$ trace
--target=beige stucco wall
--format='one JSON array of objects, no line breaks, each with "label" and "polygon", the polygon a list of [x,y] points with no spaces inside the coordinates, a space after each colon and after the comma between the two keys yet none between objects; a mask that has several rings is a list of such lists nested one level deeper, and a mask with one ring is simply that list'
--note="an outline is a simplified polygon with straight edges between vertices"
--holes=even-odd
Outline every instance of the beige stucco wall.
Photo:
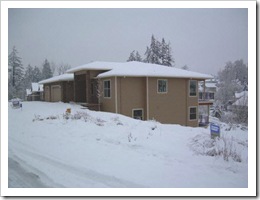
[{"label": "beige stucco wall", "polygon": [[143,111],[143,119],[146,120],[146,78],[142,77],[141,78],[133,77],[117,77],[117,84],[118,88],[117,92],[118,102],[118,113],[128,116],[132,117],[133,108],[134,109],[142,109]]},{"label": "beige stucco wall", "polygon": [[[154,119],[162,123],[170,124],[174,123],[182,125],[186,125],[187,115],[187,103],[186,99],[187,89],[187,82],[185,79],[153,78],[148,78],[149,98],[149,118]],[[168,84],[168,89],[167,93],[157,93],[157,79],[163,79],[167,80]]]},{"label": "beige stucco wall", "polygon": [[[102,94],[100,100],[101,106],[101,110],[107,112],[111,112],[115,113],[116,112],[115,105],[115,77],[111,77],[109,78],[99,79],[101,80],[100,85],[100,90]],[[104,97],[103,88],[103,81],[105,80],[110,80],[110,85],[111,89],[110,90],[110,96],[111,96],[110,98],[106,98]]]},{"label": "beige stucco wall", "polygon": [[[196,97],[189,97],[189,79],[174,78],[132,77],[113,77],[109,78],[101,79],[102,91],[103,93],[103,80],[111,80],[111,98],[104,98],[103,94],[101,99],[102,107],[102,111],[118,113],[131,117],[132,117],[132,109],[143,109],[143,114],[144,120],[154,119],[162,123],[167,124],[177,124],[194,127],[198,126],[198,92]],[[168,89],[167,93],[157,93],[157,83],[158,79],[163,79],[167,80],[168,84]],[[197,120],[189,120],[189,107],[193,107],[197,107]],[[146,89],[148,87],[148,95]],[[198,90],[198,84],[196,89]],[[115,97],[117,96],[117,102]],[[147,106],[149,110],[147,111]]]}]

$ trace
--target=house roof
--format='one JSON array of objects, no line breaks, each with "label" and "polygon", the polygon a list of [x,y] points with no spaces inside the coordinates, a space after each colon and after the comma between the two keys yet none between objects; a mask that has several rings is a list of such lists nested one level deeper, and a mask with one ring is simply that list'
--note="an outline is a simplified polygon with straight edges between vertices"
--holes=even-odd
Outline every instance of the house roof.
[{"label": "house roof", "polygon": [[116,67],[122,66],[123,63],[117,62],[107,62],[95,61],[97,62],[92,62],[87,64],[76,67],[73,68],[68,70],[67,73],[73,73],[78,71],[87,70],[110,70]]},{"label": "house roof", "polygon": [[26,89],[26,94],[27,96],[31,94],[32,94],[32,93],[31,89]]},{"label": "house roof", "polygon": [[210,82],[206,82],[205,85],[207,88],[216,88],[217,86],[216,85],[217,83]]},{"label": "house roof", "polygon": [[31,93],[32,92],[44,91],[43,90],[43,85],[38,83],[31,83],[32,87]]},{"label": "house roof", "polygon": [[244,96],[243,96],[234,102],[233,105],[240,106],[248,106],[248,96],[246,95]]},{"label": "house roof", "polygon": [[109,70],[106,72],[101,73],[96,77],[101,78],[102,78],[114,76],[123,76],[128,77],[126,76],[135,77],[165,77],[186,78],[190,78],[205,79],[214,78],[210,75],[205,74],[184,70],[173,67],[169,67],[155,64],[133,61],[131,62],[125,62],[121,63],[117,62],[93,62],[88,64],[73,68],[67,71],[68,73],[72,73],[77,71],[86,70]]},{"label": "house roof", "polygon": [[238,99],[244,96],[248,96],[248,91],[243,91],[239,93],[235,93],[236,100],[237,99]]},{"label": "house roof", "polygon": [[248,106],[248,91],[243,91],[239,93],[235,93],[235,96],[237,100],[233,103],[233,105],[240,106]]},{"label": "house roof", "polygon": [[39,84],[43,84],[55,82],[64,81],[70,81],[74,80],[74,74],[62,74],[62,75],[51,77],[53,78],[46,79],[39,82]]}]

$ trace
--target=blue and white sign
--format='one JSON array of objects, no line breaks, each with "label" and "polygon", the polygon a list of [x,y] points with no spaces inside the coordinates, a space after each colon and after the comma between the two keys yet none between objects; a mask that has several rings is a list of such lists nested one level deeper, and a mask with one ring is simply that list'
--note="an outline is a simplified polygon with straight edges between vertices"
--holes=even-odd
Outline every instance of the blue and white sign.
[{"label": "blue and white sign", "polygon": [[212,123],[210,125],[211,136],[214,136],[212,137],[217,136],[219,137],[220,135],[220,126],[216,124]]}]

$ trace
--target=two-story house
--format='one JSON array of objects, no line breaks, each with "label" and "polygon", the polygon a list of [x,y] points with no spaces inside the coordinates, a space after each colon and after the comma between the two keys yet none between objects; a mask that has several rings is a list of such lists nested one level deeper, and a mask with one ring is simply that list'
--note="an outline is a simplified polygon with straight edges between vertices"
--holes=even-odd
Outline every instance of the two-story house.
[{"label": "two-story house", "polygon": [[[73,68],[66,72],[74,74],[74,101],[79,102],[92,109],[121,114],[138,119],[147,120],[156,120],[162,123],[177,124],[196,127],[199,123],[198,109],[201,104],[199,100],[198,81],[204,81],[212,77],[211,75],[203,74],[166,66],[139,62],[127,62],[123,63],[111,62],[93,62],[88,64]],[[210,105],[213,103],[208,101],[203,101],[201,105]]]}]

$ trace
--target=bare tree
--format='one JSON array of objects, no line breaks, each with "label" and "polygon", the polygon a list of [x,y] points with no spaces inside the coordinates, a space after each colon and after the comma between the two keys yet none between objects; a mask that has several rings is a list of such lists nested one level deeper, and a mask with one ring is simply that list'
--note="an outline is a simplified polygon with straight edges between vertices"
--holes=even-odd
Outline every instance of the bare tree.
[{"label": "bare tree", "polygon": [[58,67],[57,68],[58,75],[65,74],[67,70],[68,70],[72,67],[68,64],[63,64],[63,63]]}]

